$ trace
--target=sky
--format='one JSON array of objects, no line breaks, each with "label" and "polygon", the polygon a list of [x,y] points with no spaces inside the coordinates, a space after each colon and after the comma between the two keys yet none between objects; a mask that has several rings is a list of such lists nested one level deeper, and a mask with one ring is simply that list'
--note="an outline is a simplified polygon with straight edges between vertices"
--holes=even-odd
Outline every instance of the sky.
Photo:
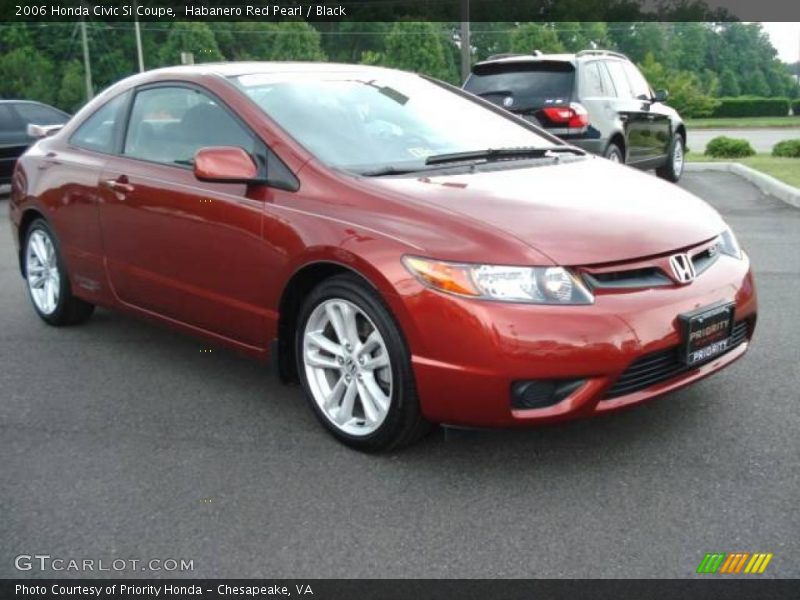
[{"label": "sky", "polygon": [[788,63],[793,63],[800,60],[800,22],[761,22],[763,28],[769,35],[773,45],[776,49],[781,60]]}]

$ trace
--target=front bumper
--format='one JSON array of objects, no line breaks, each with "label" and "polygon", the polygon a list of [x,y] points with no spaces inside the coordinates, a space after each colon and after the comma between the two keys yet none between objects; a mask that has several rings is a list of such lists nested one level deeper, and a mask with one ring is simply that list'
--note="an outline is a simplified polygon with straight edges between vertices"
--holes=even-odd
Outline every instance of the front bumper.
[{"label": "front bumper", "polygon": [[[497,427],[531,425],[596,414],[632,405],[687,385],[727,366],[745,353],[753,333],[757,311],[757,298],[748,258],[740,260],[724,257],[689,285],[599,294],[592,306],[542,306],[481,301],[445,295],[422,287],[391,300],[404,305],[398,313],[412,353],[412,363],[423,414],[430,421],[455,425]],[[676,347],[681,343],[678,315],[720,301],[735,302],[735,321],[747,323],[743,342],[724,354],[696,368],[686,370],[641,390],[607,398],[606,393],[633,362],[646,355]],[[514,409],[511,404],[511,385],[517,380],[586,379],[586,383],[559,403],[538,409]]]}]

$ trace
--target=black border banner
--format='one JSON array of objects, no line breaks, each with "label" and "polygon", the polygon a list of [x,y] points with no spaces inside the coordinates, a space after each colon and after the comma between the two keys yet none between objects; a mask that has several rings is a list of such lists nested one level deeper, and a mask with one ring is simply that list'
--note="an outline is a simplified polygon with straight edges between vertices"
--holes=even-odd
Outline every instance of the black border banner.
[{"label": "black border banner", "polygon": [[[706,576],[697,579],[677,580],[456,580],[302,580],[289,579],[263,580],[206,580],[180,579],[176,580],[74,579],[0,580],[0,599],[5,600],[83,600],[87,599],[124,600],[178,599],[207,600],[302,598],[317,600],[540,600],[725,600],[796,600],[800,595],[800,580],[765,579],[745,576],[729,577]],[[132,593],[120,593],[124,585],[138,588]]]},{"label": "black border banner", "polygon": [[800,3],[792,0],[638,0],[317,0],[15,0],[0,2],[0,21],[71,21],[81,18],[103,21],[133,21],[134,15],[141,21],[277,21],[292,19],[327,22],[350,21],[392,21],[400,19],[443,22],[469,20],[475,22],[498,21],[584,21],[605,21],[628,22],[647,20],[674,21],[800,21]]}]

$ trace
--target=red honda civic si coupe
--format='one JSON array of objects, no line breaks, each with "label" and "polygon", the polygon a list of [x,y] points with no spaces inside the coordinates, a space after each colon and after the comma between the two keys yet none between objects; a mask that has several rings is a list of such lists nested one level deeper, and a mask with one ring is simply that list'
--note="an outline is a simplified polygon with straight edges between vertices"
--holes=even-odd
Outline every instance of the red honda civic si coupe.
[{"label": "red honda civic si coupe", "polygon": [[448,85],[412,74],[379,68],[333,64],[231,63],[161,69],[129,77],[100,94],[59,131],[39,129],[43,137],[21,158],[14,173],[10,214],[19,249],[19,261],[36,313],[51,325],[75,324],[89,317],[95,305],[113,307],[162,322],[259,357],[272,358],[284,380],[299,380],[319,421],[340,441],[369,451],[411,443],[431,422],[465,426],[520,426],[590,415],[627,406],[691,383],[730,364],[746,352],[756,321],[756,293],[748,259],[720,215],[695,196],[651,176],[584,153],[511,114]]}]

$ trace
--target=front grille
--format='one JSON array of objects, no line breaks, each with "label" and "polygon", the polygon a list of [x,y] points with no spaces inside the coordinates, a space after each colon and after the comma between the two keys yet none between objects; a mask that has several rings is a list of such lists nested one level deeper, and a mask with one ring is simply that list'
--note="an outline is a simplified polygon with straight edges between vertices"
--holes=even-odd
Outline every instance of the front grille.
[{"label": "front grille", "polygon": [[697,276],[713,265],[719,257],[719,252],[718,243],[716,243],[698,253],[695,254],[691,257],[695,270]]},{"label": "front grille", "polygon": [[[638,359],[626,370],[606,393],[605,399],[610,399],[640,391],[654,385],[668,380],[697,368],[700,365],[686,366],[681,359],[681,346],[676,346],[669,349],[652,353]],[[734,324],[731,347],[725,352],[729,352],[746,340],[747,332],[747,324],[744,320]],[[718,358],[719,354],[712,359]]]},{"label": "front grille", "polygon": [[[656,287],[676,285],[676,281],[670,276],[669,256],[660,256],[608,267],[585,267],[581,270],[585,281],[594,290],[608,290],[643,289]],[[707,242],[700,248],[688,252],[697,276],[710,268],[719,258],[719,243],[715,241],[711,243]]]},{"label": "front grille", "polygon": [[587,273],[583,275],[593,289],[601,288],[606,289],[645,288],[673,285],[672,280],[667,277],[661,269],[654,267],[609,272]]}]

